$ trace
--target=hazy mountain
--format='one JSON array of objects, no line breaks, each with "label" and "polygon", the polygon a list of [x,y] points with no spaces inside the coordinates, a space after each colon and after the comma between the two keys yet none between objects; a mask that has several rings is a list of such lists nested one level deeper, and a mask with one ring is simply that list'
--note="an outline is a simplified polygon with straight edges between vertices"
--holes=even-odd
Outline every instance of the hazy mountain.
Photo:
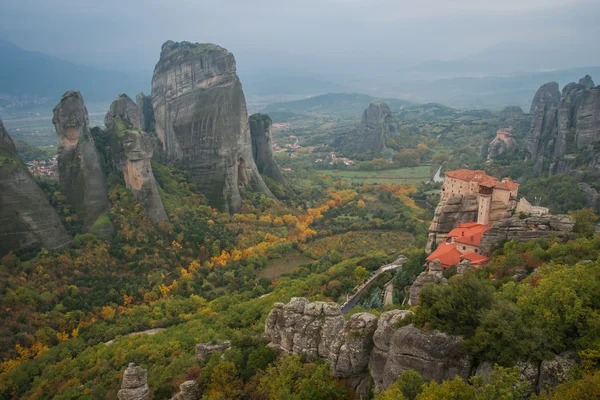
[{"label": "hazy mountain", "polygon": [[[35,106],[54,105],[60,98],[65,91],[75,89],[80,90],[86,100],[92,102],[113,100],[119,93],[126,92],[134,95],[142,91],[148,91],[150,84],[151,73],[130,73],[102,70],[87,66],[76,64],[37,52],[32,52],[0,39],[0,106],[31,107]],[[147,69],[148,66],[140,66]]]},{"label": "hazy mountain", "polygon": [[377,100],[387,103],[392,111],[398,111],[404,106],[411,104],[407,101],[393,98],[379,99],[369,95],[356,93],[330,93],[328,94],[316,96],[301,100],[269,104],[263,112],[265,113],[274,112],[284,112],[298,114],[306,114],[335,115],[347,117],[352,116],[359,118],[372,101]]}]

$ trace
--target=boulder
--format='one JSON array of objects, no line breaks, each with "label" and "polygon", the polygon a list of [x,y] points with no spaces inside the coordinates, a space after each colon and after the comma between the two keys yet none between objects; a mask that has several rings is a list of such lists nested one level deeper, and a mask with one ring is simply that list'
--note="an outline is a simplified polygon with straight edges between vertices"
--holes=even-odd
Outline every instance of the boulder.
[{"label": "boulder", "polygon": [[567,380],[569,370],[576,365],[576,355],[573,353],[567,352],[556,356],[550,360],[545,360],[541,362],[540,367],[538,383],[538,391],[544,391],[549,388],[557,385]]},{"label": "boulder", "polygon": [[218,45],[168,41],[163,44],[160,59],[155,67],[152,83],[152,101],[156,126],[156,133],[162,145],[163,152],[170,161],[180,163],[189,171],[193,180],[212,206],[225,211],[236,212],[241,206],[242,201],[240,189],[245,188],[268,196],[272,196],[257,169],[252,153],[252,147],[246,103],[241,84],[236,72],[236,63],[233,54]]},{"label": "boulder", "polygon": [[266,176],[283,185],[287,184],[277,165],[274,159],[272,149],[272,120],[267,114],[254,114],[250,116],[249,121],[252,143],[252,150],[253,158],[260,173],[264,176]]},{"label": "boulder", "polygon": [[434,380],[439,382],[459,376],[466,380],[470,376],[471,363],[469,356],[464,347],[463,340],[460,336],[452,336],[437,331],[425,332],[418,329],[411,324],[398,329],[391,338],[387,361],[382,377],[374,377],[375,381],[380,380],[381,386],[384,390],[394,383],[402,372],[411,369],[416,371],[426,380]]},{"label": "boulder", "polygon": [[110,207],[106,180],[89,126],[88,113],[81,95],[79,91],[68,91],[63,96],[60,102],[54,109],[53,123],[58,137],[58,161],[59,183],[62,191],[77,214],[83,221],[84,231],[94,233],[98,238],[107,239],[112,235],[113,229],[108,214]]},{"label": "boulder", "polygon": [[154,141],[151,135],[134,127],[141,125],[140,116],[137,105],[125,94],[121,94],[111,105],[105,119],[106,130],[112,150],[113,167],[122,172],[127,188],[133,192],[135,198],[142,206],[147,217],[155,224],[168,220],[152,169],[151,161],[153,153]]},{"label": "boulder", "polygon": [[123,379],[121,387],[117,394],[119,400],[148,400],[151,398],[147,381],[147,370],[135,365],[135,363],[130,363],[128,367],[123,374]]},{"label": "boulder", "polygon": [[56,210],[52,207],[43,191],[37,184],[25,165],[19,157],[13,142],[0,119],[0,257],[12,250],[39,242],[47,249],[53,249],[63,247],[71,243],[71,238],[67,232]]}]

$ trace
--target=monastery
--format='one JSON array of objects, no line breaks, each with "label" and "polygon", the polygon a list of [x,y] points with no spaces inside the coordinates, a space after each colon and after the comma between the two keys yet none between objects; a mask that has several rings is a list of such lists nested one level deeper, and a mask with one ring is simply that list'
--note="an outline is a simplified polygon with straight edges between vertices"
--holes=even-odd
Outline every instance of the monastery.
[{"label": "monastery", "polygon": [[540,215],[549,213],[547,208],[533,206],[525,199],[517,200],[519,184],[507,178],[500,180],[492,176],[487,175],[484,170],[472,170],[462,169],[446,172],[442,188],[440,203],[436,209],[435,216],[430,228],[430,235],[427,249],[433,252],[427,257],[427,261],[439,260],[444,268],[460,263],[464,259],[469,260],[473,266],[480,266],[486,263],[489,255],[483,253],[480,247],[480,242],[485,232],[496,222],[509,217],[516,213],[535,214]]}]

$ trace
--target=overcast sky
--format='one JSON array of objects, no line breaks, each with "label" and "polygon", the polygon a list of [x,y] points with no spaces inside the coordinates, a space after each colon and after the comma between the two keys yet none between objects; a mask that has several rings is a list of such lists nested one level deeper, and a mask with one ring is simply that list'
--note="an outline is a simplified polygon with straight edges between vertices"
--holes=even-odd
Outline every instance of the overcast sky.
[{"label": "overcast sky", "polygon": [[239,70],[250,72],[273,69],[312,73],[318,72],[333,73],[374,74],[392,71],[431,59],[452,60],[476,55],[493,61],[498,57],[514,58],[515,69],[552,68],[600,64],[600,1],[577,0],[305,0],[0,0],[0,36],[28,49],[39,51],[80,63],[105,68],[135,70],[152,70],[158,58],[161,44],[168,39],[218,43],[236,54]]}]

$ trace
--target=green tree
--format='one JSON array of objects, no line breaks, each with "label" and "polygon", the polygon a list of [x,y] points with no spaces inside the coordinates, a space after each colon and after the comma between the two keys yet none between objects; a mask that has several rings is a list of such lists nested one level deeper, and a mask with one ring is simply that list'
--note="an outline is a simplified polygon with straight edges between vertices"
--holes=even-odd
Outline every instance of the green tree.
[{"label": "green tree", "polygon": [[360,284],[364,282],[368,279],[369,275],[369,273],[365,268],[361,266],[357,266],[354,271],[354,277],[357,284]]}]

